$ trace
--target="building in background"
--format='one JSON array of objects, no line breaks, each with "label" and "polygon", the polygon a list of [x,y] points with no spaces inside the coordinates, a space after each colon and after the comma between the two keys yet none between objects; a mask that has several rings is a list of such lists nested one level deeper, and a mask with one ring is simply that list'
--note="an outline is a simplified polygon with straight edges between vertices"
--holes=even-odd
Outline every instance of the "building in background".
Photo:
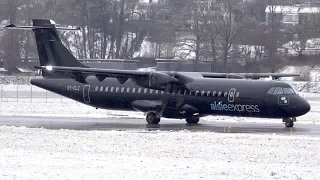
[{"label": "building in background", "polygon": [[297,4],[293,6],[273,5],[268,5],[265,10],[266,16],[266,23],[270,23],[272,18],[272,16],[276,16],[277,20],[285,24],[297,25],[298,24],[304,24],[309,21],[312,16],[314,15],[318,15],[320,12],[320,5],[308,3],[309,4]]},{"label": "building in background", "polygon": [[7,70],[3,68],[0,68],[0,76],[2,76],[6,75]]}]

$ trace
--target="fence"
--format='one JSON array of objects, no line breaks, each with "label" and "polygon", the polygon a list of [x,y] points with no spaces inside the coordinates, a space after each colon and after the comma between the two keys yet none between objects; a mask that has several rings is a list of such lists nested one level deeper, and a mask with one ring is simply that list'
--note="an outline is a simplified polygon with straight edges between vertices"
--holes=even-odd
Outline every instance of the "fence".
[{"label": "fence", "polygon": [[43,89],[30,85],[6,85],[0,84],[0,102],[31,102],[29,103],[36,102],[43,102],[47,103],[60,101],[58,102],[62,103],[70,102],[73,101],[69,99],[62,96]]}]

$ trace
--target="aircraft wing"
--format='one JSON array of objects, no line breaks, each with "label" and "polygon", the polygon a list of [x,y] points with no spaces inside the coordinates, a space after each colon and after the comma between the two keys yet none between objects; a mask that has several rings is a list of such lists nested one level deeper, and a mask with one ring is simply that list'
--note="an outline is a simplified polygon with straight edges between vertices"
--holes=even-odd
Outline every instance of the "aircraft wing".
[{"label": "aircraft wing", "polygon": [[232,74],[226,73],[201,73],[201,75],[205,78],[231,78],[248,79],[256,79],[272,77],[272,79],[277,79],[285,77],[299,77],[302,75],[300,74],[290,74],[272,73],[230,73]]},{"label": "aircraft wing", "polygon": [[55,66],[41,66],[39,67],[34,67],[37,69],[45,70],[49,72],[51,71],[54,72],[64,72],[77,74],[78,73],[85,75],[104,75],[107,77],[141,77],[146,76],[150,73],[146,71],[125,70],[111,69],[90,68],[75,67]]},{"label": "aircraft wing", "polygon": [[159,89],[163,88],[169,84],[186,84],[192,82],[193,78],[179,73],[169,74],[164,72],[150,71],[125,70],[111,69],[89,68],[75,67],[53,66],[41,66],[39,67],[34,67],[37,69],[43,70],[49,73],[51,72],[55,73],[56,72],[62,72],[64,76],[72,78],[80,82],[85,83],[86,77],[91,76],[96,76],[99,81],[103,81],[105,78],[110,77],[117,78],[119,82],[123,84],[130,78],[134,80],[137,84],[141,86],[150,88]]}]

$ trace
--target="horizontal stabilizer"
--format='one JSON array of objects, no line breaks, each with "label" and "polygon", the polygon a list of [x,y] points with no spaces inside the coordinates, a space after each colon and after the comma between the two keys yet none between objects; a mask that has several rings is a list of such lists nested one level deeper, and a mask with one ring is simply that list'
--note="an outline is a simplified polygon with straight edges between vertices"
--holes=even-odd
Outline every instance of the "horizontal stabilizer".
[{"label": "horizontal stabilizer", "polygon": [[5,28],[12,29],[21,29],[26,30],[31,29],[29,30],[38,29],[50,29],[54,28],[58,30],[62,30],[71,31],[81,30],[81,28],[79,27],[73,28],[63,27],[59,27],[51,26],[53,27],[47,26],[17,26],[13,24],[11,24],[6,26],[5,27]]}]

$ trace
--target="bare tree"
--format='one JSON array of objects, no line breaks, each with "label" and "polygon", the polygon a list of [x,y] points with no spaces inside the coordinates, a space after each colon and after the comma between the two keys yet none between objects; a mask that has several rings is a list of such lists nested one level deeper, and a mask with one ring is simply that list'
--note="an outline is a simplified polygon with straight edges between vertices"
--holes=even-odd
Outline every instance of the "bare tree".
[{"label": "bare tree", "polygon": [[222,50],[221,49],[222,54],[223,68],[225,72],[228,72],[228,58],[229,52],[234,42],[241,34],[243,29],[246,25],[247,23],[251,23],[251,18],[245,15],[247,15],[247,11],[245,10],[246,4],[240,1],[236,0],[226,0],[221,3],[221,7],[220,11],[221,16],[217,19],[217,30],[220,40],[221,38]]},{"label": "bare tree", "polygon": [[282,46],[285,41],[284,38],[284,33],[286,32],[283,30],[288,28],[283,24],[284,18],[288,14],[294,10],[294,7],[290,6],[286,6],[282,4],[285,2],[278,0],[268,0],[268,5],[266,9],[267,11],[267,18],[266,20],[268,24],[269,28],[268,36],[266,44],[266,48],[268,49],[268,53],[269,65],[271,68],[271,72],[275,72],[276,70],[276,63],[279,58],[277,54],[278,50],[278,48]]},{"label": "bare tree", "polygon": [[[6,35],[4,41],[6,45],[4,51],[5,51],[4,58],[4,64],[7,70],[7,72],[10,76],[13,73],[14,69],[17,65],[19,60],[20,60],[20,52],[19,39],[19,35],[17,31],[6,31]],[[21,5],[21,1],[19,0],[5,0],[7,1],[2,1],[3,5],[8,8],[5,9],[6,15],[6,19],[8,19],[10,24],[14,24],[17,22],[18,14],[18,9]]]}]

